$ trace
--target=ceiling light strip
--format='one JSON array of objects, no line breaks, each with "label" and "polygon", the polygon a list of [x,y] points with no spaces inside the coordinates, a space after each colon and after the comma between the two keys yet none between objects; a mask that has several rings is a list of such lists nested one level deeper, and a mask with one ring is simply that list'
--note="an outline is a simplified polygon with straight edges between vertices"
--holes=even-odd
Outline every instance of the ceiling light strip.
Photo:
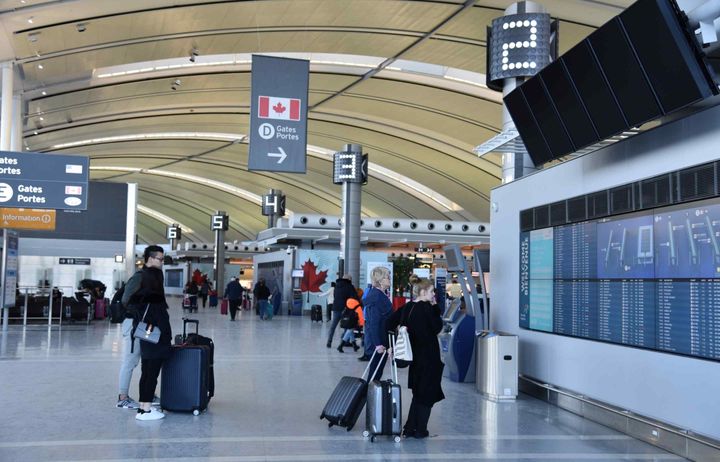
[{"label": "ceiling light strip", "polygon": [[[431,206],[441,212],[463,211],[462,207],[441,194],[408,177],[374,163],[369,163],[368,169],[379,179],[393,185]],[[163,132],[159,133],[132,134],[83,140],[53,145],[50,149],[61,149],[96,144],[115,142],[162,139],[195,139],[247,142],[247,135],[235,133],[201,132]],[[314,157],[332,161],[335,151],[312,145],[307,145],[307,153]],[[261,197],[223,183],[218,182],[218,189],[225,190],[233,194],[237,193],[246,199],[260,203]],[[189,175],[184,176],[195,178],[194,182],[211,186],[210,182],[215,181]],[[157,170],[158,174],[163,176],[184,175],[162,170]],[[124,171],[140,172],[144,169],[129,169]],[[227,187],[235,189],[233,191],[226,189]],[[245,196],[249,193],[253,196]]]},{"label": "ceiling light strip", "polygon": [[170,217],[144,205],[138,204],[137,207],[138,212],[142,213],[146,215],[150,216],[167,225],[176,225],[180,226],[183,232],[191,234],[195,232],[189,227]]}]

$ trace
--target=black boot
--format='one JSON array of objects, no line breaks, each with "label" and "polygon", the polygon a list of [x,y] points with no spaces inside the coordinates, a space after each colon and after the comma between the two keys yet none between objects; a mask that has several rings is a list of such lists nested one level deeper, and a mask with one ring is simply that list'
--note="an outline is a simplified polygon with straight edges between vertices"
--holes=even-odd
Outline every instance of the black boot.
[{"label": "black boot", "polygon": [[414,399],[412,399],[408,414],[407,420],[403,428],[402,435],[403,438],[415,437],[416,421],[416,404]]},{"label": "black boot", "polygon": [[337,348],[337,351],[341,352],[339,353],[344,353],[343,348],[345,342],[342,342],[341,340],[341,342]]},{"label": "black boot", "polygon": [[425,404],[416,403],[416,421],[417,425],[414,437],[418,439],[422,439],[428,437],[429,433],[427,427],[431,411],[431,406],[423,405]]},{"label": "black boot", "polygon": [[351,345],[352,346],[354,351],[356,352],[358,351],[360,347],[354,342],[352,342]]}]

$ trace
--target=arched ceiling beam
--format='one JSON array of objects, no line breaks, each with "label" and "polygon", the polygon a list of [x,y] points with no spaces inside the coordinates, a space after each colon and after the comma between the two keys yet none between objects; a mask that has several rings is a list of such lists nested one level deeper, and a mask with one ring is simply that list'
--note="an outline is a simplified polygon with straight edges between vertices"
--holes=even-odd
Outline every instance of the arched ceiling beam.
[{"label": "arched ceiling beam", "polygon": [[[217,133],[205,132],[201,133],[187,132],[169,132],[165,133],[143,134],[132,134],[110,137],[83,140],[50,146],[49,150],[55,151],[74,147],[126,141],[157,139],[200,139],[224,141],[229,141],[218,148],[205,151],[203,153],[187,156],[155,166],[153,170],[160,169],[180,162],[198,159],[208,154],[213,153],[232,145],[247,142],[247,134]],[[461,206],[434,190],[404,175],[371,162],[368,168],[375,178],[398,187],[442,213],[456,212],[462,216],[466,215]],[[308,155],[331,162],[335,151],[317,146],[307,145],[307,151]],[[116,170],[122,172],[119,176],[135,173],[143,169],[132,169],[128,167],[128,171]],[[469,216],[464,218],[473,221],[474,217]],[[260,196],[257,196],[257,201],[261,200]],[[108,177],[112,179],[117,177]]]}]

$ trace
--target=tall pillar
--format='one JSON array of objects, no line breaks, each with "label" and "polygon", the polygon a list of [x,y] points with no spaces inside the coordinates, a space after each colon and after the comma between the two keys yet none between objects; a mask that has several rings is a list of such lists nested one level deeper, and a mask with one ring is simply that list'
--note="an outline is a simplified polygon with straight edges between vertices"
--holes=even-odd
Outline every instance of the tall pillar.
[{"label": "tall pillar", "polygon": [[12,122],[11,145],[11,150],[17,152],[23,151],[23,112],[22,99],[21,95],[17,94],[13,97]]},{"label": "tall pillar", "polygon": [[[505,15],[492,21],[492,25],[488,27],[487,82],[489,87],[506,95],[511,92],[526,79],[533,76],[553,60],[557,55],[557,22],[554,22],[543,6],[532,1],[519,1],[509,6],[505,11]],[[502,182],[506,183],[537,170],[529,155],[525,152],[519,153],[505,153],[502,157]],[[503,103],[502,114],[503,132],[516,129],[508,110]]]},{"label": "tall pillar", "polygon": [[282,190],[274,189],[270,189],[268,193],[262,197],[261,214],[268,217],[268,229],[275,227],[279,218],[285,216],[286,206],[286,197],[283,195]]},{"label": "tall pillar", "polygon": [[216,211],[211,220],[211,228],[215,233],[215,246],[213,268],[213,276],[215,281],[216,289],[218,293],[218,298],[224,297],[224,287],[225,245],[225,233],[229,228],[229,216],[223,211]]},{"label": "tall pillar", "polygon": [[334,169],[333,180],[335,184],[342,184],[342,206],[343,212],[342,219],[340,251],[343,259],[342,272],[352,275],[354,285],[359,284],[360,266],[360,231],[361,187],[363,183],[367,182],[367,156],[362,154],[362,146],[355,144],[346,144],[343,151],[334,154]]},{"label": "tall pillar", "polygon": [[14,77],[13,70],[13,62],[5,62],[0,65],[1,69],[2,87],[0,95],[0,151],[11,151],[12,114],[13,102],[13,81]]},{"label": "tall pillar", "polygon": [[126,227],[125,250],[125,273],[124,280],[128,280],[135,272],[136,269],[135,250],[137,230],[137,217],[138,195],[138,183],[128,183],[127,207],[126,212]]}]

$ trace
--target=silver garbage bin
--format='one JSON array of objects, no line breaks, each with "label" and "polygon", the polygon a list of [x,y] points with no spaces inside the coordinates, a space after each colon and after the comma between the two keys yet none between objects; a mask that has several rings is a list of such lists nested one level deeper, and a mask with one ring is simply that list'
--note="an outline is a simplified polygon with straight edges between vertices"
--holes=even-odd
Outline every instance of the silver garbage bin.
[{"label": "silver garbage bin", "polygon": [[484,331],[477,335],[476,366],[476,386],[478,391],[492,399],[501,400],[509,400],[516,399],[518,392],[518,336],[498,331]]}]

